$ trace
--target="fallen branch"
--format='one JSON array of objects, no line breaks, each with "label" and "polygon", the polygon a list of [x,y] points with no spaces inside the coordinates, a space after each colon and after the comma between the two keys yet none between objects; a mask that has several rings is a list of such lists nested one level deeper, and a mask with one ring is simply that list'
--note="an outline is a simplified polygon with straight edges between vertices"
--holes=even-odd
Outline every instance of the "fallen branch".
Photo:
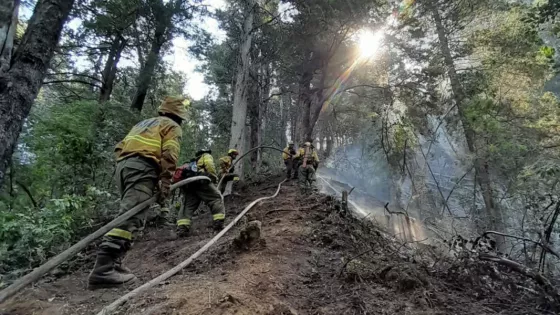
[{"label": "fallen branch", "polygon": [[408,217],[408,214],[404,212],[397,211],[393,211],[389,210],[388,206],[389,204],[389,202],[388,202],[384,205],[384,209],[390,214],[400,214],[405,216]]},{"label": "fallen branch", "polygon": [[549,294],[557,303],[560,303],[560,296],[558,292],[551,283],[548,279],[541,274],[523,265],[511,260],[493,255],[487,254],[480,254],[479,257],[482,260],[494,262],[508,267],[517,272],[530,278],[531,278],[544,288],[545,292]]},{"label": "fallen branch", "polygon": [[[38,280],[44,275],[62,263],[76,255],[79,252],[85,248],[93,241],[104,235],[113,228],[121,224],[147,207],[157,200],[158,194],[134,207],[91,234],[63,252],[52,258],[44,264],[34,270],[13,283],[9,286],[0,292],[0,303],[2,303],[28,285]],[[210,181],[209,177],[201,176],[196,176],[181,181],[171,186],[171,190],[173,190],[191,182],[203,180],[204,181]]]},{"label": "fallen branch", "polygon": [[560,258],[560,255],[547,245],[542,243],[542,242],[535,241],[531,239],[523,237],[516,236],[503,233],[494,231],[487,231],[482,234],[482,237],[484,237],[488,234],[493,234],[516,239],[530,242],[537,245],[541,247],[546,251],[552,254],[558,258]]},{"label": "fallen branch", "polygon": [[123,304],[154,286],[171,277],[186,267],[213,245],[226,233],[255,205],[262,201],[274,198],[279,194],[281,186],[285,181],[284,179],[279,185],[274,195],[266,197],[262,197],[252,202],[229,224],[206,244],[187,259],[168,271],[128,293],[118,299],[109,305],[103,308],[97,315],[108,315],[113,313],[119,306]]}]

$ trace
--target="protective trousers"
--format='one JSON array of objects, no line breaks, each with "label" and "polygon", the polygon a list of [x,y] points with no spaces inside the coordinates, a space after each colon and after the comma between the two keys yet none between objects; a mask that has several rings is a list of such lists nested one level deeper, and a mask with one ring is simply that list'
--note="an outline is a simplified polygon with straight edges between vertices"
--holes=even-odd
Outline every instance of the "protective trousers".
[{"label": "protective trousers", "polygon": [[[150,160],[140,157],[135,156],[123,160],[117,163],[116,178],[121,196],[120,205],[120,214],[124,213],[139,204],[152,197],[158,180],[158,169],[156,164]],[[131,246],[134,235],[143,228],[149,206],[144,209],[117,227],[114,228],[105,235],[99,248],[103,252],[121,255],[125,253]]]},{"label": "protective trousers", "polygon": [[299,168],[299,185],[301,193],[308,193],[315,188],[315,183],[316,179],[315,174],[315,169],[312,165],[308,164],[304,167],[302,164]]},{"label": "protective trousers", "polygon": [[[289,160],[285,160],[284,163],[286,167],[287,177],[289,180],[292,176],[292,175],[294,168],[294,161],[291,159],[287,159]],[[295,174],[294,175],[295,177]]]},{"label": "protective trousers", "polygon": [[182,190],[183,196],[183,202],[179,211],[177,219],[177,225],[180,226],[185,225],[190,226],[192,222],[192,217],[194,213],[198,208],[201,202],[207,204],[211,211],[213,217],[213,221],[224,220],[225,218],[225,208],[219,191],[213,183],[192,183],[187,185],[183,186]]},{"label": "protective trousers", "polygon": [[295,159],[297,160],[292,160],[292,171],[294,175],[293,176],[294,179],[298,179],[299,178],[299,174],[300,164],[301,166],[300,160]]}]

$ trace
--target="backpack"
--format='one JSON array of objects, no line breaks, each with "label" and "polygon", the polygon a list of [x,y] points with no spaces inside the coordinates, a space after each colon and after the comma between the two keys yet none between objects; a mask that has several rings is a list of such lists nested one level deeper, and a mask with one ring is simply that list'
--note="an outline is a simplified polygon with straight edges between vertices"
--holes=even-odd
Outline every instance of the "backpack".
[{"label": "backpack", "polygon": [[197,161],[194,159],[189,162],[184,164],[176,169],[174,174],[172,180],[175,183],[190,177],[196,176],[197,174]]}]

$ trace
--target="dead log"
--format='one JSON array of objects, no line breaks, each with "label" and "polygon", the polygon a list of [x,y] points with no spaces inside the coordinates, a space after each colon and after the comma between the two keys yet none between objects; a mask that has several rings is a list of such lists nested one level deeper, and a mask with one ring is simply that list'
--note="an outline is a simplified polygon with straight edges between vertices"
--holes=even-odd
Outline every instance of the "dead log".
[{"label": "dead log", "polygon": [[532,279],[543,288],[546,293],[556,301],[556,303],[560,303],[560,294],[547,278],[538,272],[533,270],[528,267],[514,261],[504,258],[489,254],[480,254],[479,257],[482,260],[494,262],[510,268],[511,269],[519,273]]}]

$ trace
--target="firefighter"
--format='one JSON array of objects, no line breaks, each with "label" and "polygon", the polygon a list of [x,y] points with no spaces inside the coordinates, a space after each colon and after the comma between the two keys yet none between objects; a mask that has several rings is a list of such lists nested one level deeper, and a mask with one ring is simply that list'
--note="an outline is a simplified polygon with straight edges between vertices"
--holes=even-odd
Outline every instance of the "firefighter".
[{"label": "firefighter", "polygon": [[200,182],[190,183],[182,187],[183,201],[177,217],[177,236],[182,237],[189,236],[191,227],[193,213],[197,210],[202,201],[210,208],[213,219],[213,228],[218,231],[222,229],[224,225],[225,215],[225,207],[221,195],[216,186],[218,179],[213,158],[211,154],[211,150],[200,150],[195,154],[196,168],[196,175],[209,177],[212,182]]},{"label": "firefighter", "polygon": [[221,158],[220,159],[220,174],[219,178],[223,178],[220,185],[219,189],[222,195],[224,193],[227,183],[230,181],[240,179],[236,176],[227,175],[234,172],[233,162],[239,154],[238,150],[234,149],[230,149],[227,155]]},{"label": "firefighter", "polygon": [[294,171],[295,167],[294,163],[297,161],[294,158],[296,154],[296,150],[294,148],[294,144],[293,142],[289,142],[287,147],[283,149],[282,157],[284,161],[285,167],[286,165],[287,178],[288,180],[292,178],[292,172],[294,175],[294,179],[297,179],[297,173],[298,172]]},{"label": "firefighter", "polygon": [[315,183],[316,179],[315,172],[318,167],[319,163],[319,159],[316,151],[313,145],[309,142],[305,142],[303,146],[299,150],[296,157],[299,159],[299,182],[300,192],[303,194],[308,194],[310,191],[315,189]]},{"label": "firefighter", "polygon": [[[120,213],[126,212],[135,206],[151,198],[154,194],[154,190],[158,187],[160,192],[158,202],[163,205],[170,192],[170,181],[175,170],[180,150],[179,145],[182,135],[181,124],[187,117],[187,108],[188,102],[183,98],[166,97],[158,109],[159,116],[141,121],[133,127],[125,138],[117,144],[115,150],[117,163],[116,178],[121,196],[120,205]],[[98,250],[95,265],[88,278],[89,288],[115,286],[130,282],[136,278],[127,267],[122,266],[122,261],[127,251],[132,247],[133,238],[138,231],[143,228],[149,207],[145,209],[107,233],[104,237]]]}]

